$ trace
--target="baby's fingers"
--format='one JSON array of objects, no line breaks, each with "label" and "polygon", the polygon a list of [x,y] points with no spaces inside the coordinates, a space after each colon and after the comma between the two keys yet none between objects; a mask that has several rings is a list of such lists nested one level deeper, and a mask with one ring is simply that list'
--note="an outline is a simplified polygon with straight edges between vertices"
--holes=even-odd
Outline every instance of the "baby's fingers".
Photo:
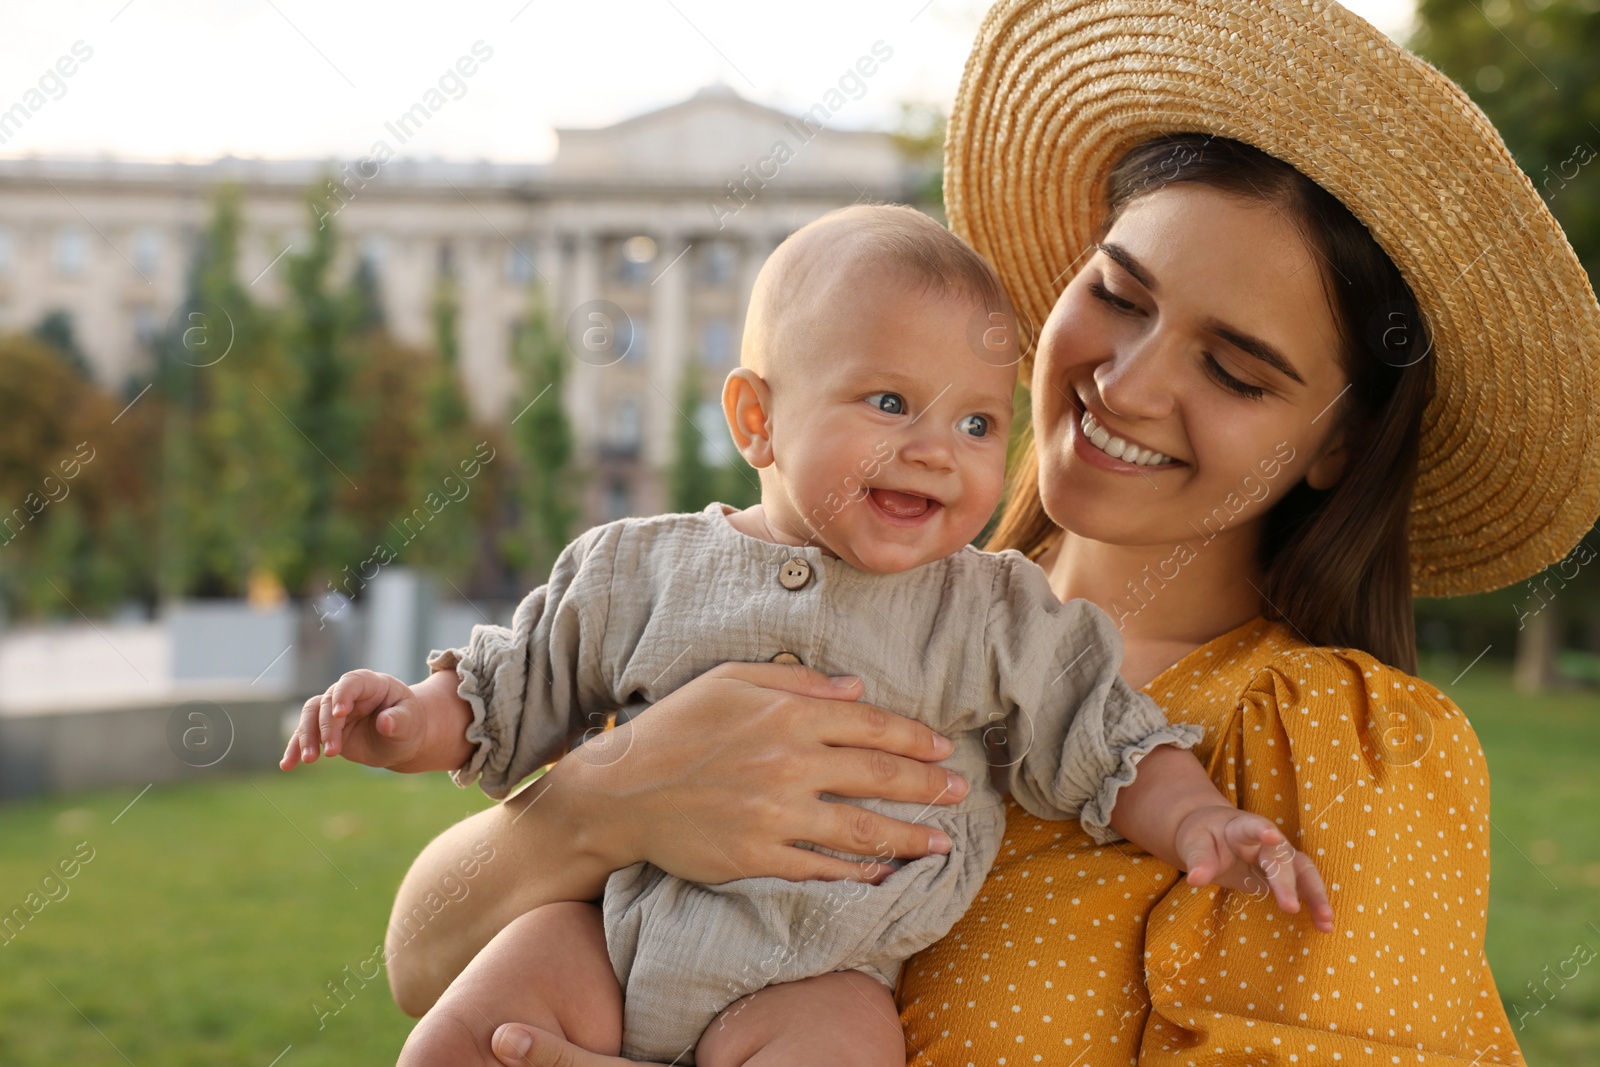
[{"label": "baby's fingers", "polygon": [[1212,833],[1197,834],[1183,844],[1181,857],[1189,884],[1193,886],[1208,885],[1228,864]]},{"label": "baby's fingers", "polygon": [[368,709],[393,703],[406,696],[406,687],[395,678],[367,669],[358,669],[344,673],[327,691],[328,711],[333,720],[348,716],[357,708]]},{"label": "baby's fingers", "polygon": [[1333,932],[1334,912],[1322,878],[1311,859],[1303,852],[1297,852],[1293,864],[1297,869],[1297,882],[1301,897],[1306,901],[1315,926],[1320,930],[1327,933]]},{"label": "baby's fingers", "polygon": [[1226,832],[1230,847],[1238,857],[1255,865],[1264,876],[1278,904],[1285,912],[1296,913],[1300,908],[1300,876],[1310,865],[1274,825],[1259,816],[1248,816],[1231,822]]},{"label": "baby's fingers", "polygon": [[332,756],[339,754],[345,720],[343,716],[336,717],[333,713],[334,701],[330,692],[321,696],[318,714],[318,722],[325,755]]},{"label": "baby's fingers", "polygon": [[280,764],[281,769],[288,770],[301,763],[309,763],[315,759],[320,737],[317,719],[322,697],[318,695],[309,699],[303,705],[299,723],[291,735],[284,757]]}]

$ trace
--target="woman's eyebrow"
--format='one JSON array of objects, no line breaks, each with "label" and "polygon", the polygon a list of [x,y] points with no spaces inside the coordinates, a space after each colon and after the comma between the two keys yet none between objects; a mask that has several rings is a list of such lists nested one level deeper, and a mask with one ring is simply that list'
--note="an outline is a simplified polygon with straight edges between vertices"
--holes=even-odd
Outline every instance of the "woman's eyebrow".
[{"label": "woman's eyebrow", "polygon": [[1301,385],[1305,384],[1304,379],[1287,359],[1275,347],[1260,339],[1236,330],[1213,320],[1205,326],[1208,331],[1239,350],[1269,365]]},{"label": "woman's eyebrow", "polygon": [[1119,265],[1131,276],[1153,294],[1157,291],[1157,287],[1150,277],[1148,272],[1130,252],[1122,246],[1107,242],[1097,243],[1096,248]]}]

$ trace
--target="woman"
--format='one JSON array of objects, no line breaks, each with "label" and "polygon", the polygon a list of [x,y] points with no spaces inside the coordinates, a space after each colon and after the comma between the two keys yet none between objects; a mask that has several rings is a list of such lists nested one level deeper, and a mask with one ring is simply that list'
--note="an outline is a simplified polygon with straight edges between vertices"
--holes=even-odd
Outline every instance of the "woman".
[{"label": "woman", "polygon": [[[1273,816],[1327,876],[1341,928],[1327,937],[1236,892],[1191,889],[1153,858],[1094,846],[1074,823],[1042,823],[1009,805],[1008,841],[979,901],[946,937],[907,964],[898,999],[916,1063],[1305,1062],[1521,1062],[1482,952],[1488,869],[1487,774],[1470,726],[1445,695],[1416,679],[1410,596],[1472,592],[1515,582],[1563,556],[1600,512],[1600,471],[1594,461],[1600,308],[1560,232],[1487,123],[1454,86],[1335,5],[1282,0],[1009,0],[990,12],[968,65],[950,127],[946,192],[952,227],[994,262],[1038,337],[1022,380],[1032,386],[1033,433],[990,548],[1022,548],[1048,569],[1058,595],[1093,599],[1123,627],[1126,679],[1208,734],[1200,754],[1239,805]],[[916,723],[850,702],[858,687],[771,665],[728,665],[698,679],[597,747],[582,746],[512,802],[464,821],[430,845],[402,885],[390,938],[390,979],[402,1008],[419,1013],[506,922],[542,903],[597,897],[608,873],[642,858],[689,879],[848,877],[851,871],[792,842],[919,856],[935,850],[926,830],[816,799],[819,791],[936,803],[961,789],[937,768],[934,738]],[[433,886],[481,841],[493,846],[467,897],[403,937],[396,932]],[[505,1063],[589,1064],[605,1061],[511,1024],[495,1040]],[[1154,467],[1117,458],[1134,445],[1165,455]],[[650,728],[671,714],[672,739]]]}]

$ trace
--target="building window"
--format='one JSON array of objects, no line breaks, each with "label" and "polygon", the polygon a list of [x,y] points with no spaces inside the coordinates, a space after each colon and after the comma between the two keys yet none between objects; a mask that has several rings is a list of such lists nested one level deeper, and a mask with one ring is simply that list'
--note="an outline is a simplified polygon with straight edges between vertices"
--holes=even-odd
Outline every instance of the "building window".
[{"label": "building window", "polygon": [[508,247],[505,262],[506,279],[513,284],[525,284],[531,281],[536,273],[533,256],[534,252],[532,242],[526,239],[517,239]]},{"label": "building window", "polygon": [[152,347],[156,341],[159,328],[159,322],[154,308],[147,305],[139,305],[134,308],[133,315],[134,333],[137,341],[141,346]]},{"label": "building window", "polygon": [[437,270],[440,277],[450,278],[455,276],[455,256],[453,247],[450,242],[446,241],[439,244],[437,252]]},{"label": "building window", "polygon": [[732,283],[737,264],[737,248],[729,241],[713,241],[706,244],[702,259],[702,280],[709,285],[726,285]]},{"label": "building window", "polygon": [[11,236],[8,230],[0,229],[0,273],[4,273],[10,268],[12,261],[13,249]]},{"label": "building window", "polygon": [[143,275],[153,274],[157,269],[160,257],[162,238],[159,231],[149,228],[144,228],[135,233],[132,246],[132,263],[136,271]]},{"label": "building window", "polygon": [[640,235],[628,239],[620,244],[617,276],[620,281],[626,284],[641,284],[649,282],[652,278],[652,271],[657,255],[657,244],[650,236]]},{"label": "building window", "polygon": [[701,403],[696,410],[696,423],[701,435],[700,457],[702,463],[713,466],[727,466],[737,454],[732,439],[721,404],[710,400]]},{"label": "building window", "polygon": [[632,396],[625,396],[618,399],[612,409],[608,433],[609,443],[620,450],[636,450],[640,442],[641,433],[639,404]]},{"label": "building window", "polygon": [[73,277],[82,273],[87,263],[87,238],[83,231],[76,227],[65,227],[57,234],[56,247],[56,267],[63,276]]},{"label": "building window", "polygon": [[628,362],[642,361],[648,358],[649,344],[648,325],[625,313],[615,324],[615,352],[620,354],[621,359]]},{"label": "building window", "polygon": [[701,333],[701,347],[703,360],[708,367],[719,368],[726,366],[730,361],[733,351],[731,326],[727,319],[711,319],[703,325]]},{"label": "building window", "polygon": [[380,235],[373,234],[363,237],[360,244],[360,258],[374,270],[382,266],[388,252],[388,245],[386,239]]},{"label": "building window", "polygon": [[609,522],[628,517],[631,507],[628,490],[626,483],[620,480],[612,480],[606,486],[604,503],[605,521]]}]

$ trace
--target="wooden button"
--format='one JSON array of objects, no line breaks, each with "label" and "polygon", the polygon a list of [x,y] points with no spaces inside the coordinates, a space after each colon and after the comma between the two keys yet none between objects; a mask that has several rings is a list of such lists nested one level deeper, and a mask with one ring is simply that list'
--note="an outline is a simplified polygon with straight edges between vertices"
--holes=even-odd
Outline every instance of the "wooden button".
[{"label": "wooden button", "polygon": [[785,664],[802,664],[800,658],[791,652],[783,651],[772,657],[771,662]]},{"label": "wooden button", "polygon": [[812,569],[808,561],[799,557],[794,557],[784,562],[779,569],[778,576],[781,585],[785,588],[791,590],[797,590],[805,586],[811,577]]}]

